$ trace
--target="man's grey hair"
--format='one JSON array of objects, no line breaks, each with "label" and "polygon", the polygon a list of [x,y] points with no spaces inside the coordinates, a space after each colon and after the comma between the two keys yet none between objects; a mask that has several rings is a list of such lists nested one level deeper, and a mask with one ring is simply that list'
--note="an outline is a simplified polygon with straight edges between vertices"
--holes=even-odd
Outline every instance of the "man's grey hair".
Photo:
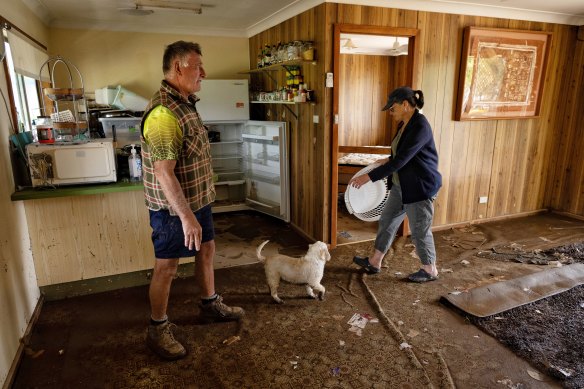
[{"label": "man's grey hair", "polygon": [[182,41],[182,40],[173,43],[167,46],[164,53],[163,60],[163,72],[165,76],[170,73],[172,69],[172,64],[176,58],[179,60],[182,67],[188,66],[187,58],[190,54],[195,53],[202,56],[201,46],[197,43]]}]

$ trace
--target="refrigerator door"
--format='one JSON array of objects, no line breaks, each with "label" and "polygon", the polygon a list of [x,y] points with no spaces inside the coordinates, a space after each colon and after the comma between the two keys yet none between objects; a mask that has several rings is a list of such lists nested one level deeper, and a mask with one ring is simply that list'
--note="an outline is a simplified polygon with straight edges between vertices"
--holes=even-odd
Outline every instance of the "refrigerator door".
[{"label": "refrigerator door", "polygon": [[249,98],[248,79],[234,80],[210,80],[204,79],[201,84],[201,90],[195,94],[200,100],[196,103],[197,110],[205,122],[212,121],[249,120]]},{"label": "refrigerator door", "polygon": [[246,182],[246,203],[249,207],[261,212],[277,217],[287,222],[290,222],[289,185],[288,140],[286,122],[248,121],[242,132],[242,152],[244,167],[244,175]]}]

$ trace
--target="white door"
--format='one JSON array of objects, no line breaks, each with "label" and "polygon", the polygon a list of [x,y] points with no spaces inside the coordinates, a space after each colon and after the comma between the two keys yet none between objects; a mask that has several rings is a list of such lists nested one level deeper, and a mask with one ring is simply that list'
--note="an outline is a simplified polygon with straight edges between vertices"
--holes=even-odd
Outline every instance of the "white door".
[{"label": "white door", "polygon": [[244,175],[246,182],[246,204],[256,210],[279,218],[289,223],[290,217],[289,192],[288,136],[285,122],[249,121],[242,132],[242,150],[244,170]]}]

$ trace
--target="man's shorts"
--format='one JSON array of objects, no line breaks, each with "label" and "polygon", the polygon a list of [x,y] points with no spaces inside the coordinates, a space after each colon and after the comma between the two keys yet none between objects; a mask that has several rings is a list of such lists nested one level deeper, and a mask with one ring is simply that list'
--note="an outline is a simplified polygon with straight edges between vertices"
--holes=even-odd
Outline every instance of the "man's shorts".
[{"label": "man's shorts", "polygon": [[[165,259],[190,257],[195,256],[197,252],[195,249],[189,250],[184,244],[184,234],[181,221],[179,217],[170,215],[169,210],[164,210],[154,211],[150,210],[150,224],[153,230],[152,235],[152,240],[156,258]],[[194,212],[195,216],[202,228],[202,243],[210,241],[214,239],[214,229],[211,205],[207,205],[199,210]]]}]

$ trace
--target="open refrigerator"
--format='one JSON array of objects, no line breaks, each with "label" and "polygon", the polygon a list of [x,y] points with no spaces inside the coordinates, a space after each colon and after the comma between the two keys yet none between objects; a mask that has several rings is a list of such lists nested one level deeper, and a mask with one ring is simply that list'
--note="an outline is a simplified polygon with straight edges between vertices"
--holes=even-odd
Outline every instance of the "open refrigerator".
[{"label": "open refrigerator", "polygon": [[289,135],[286,122],[262,121],[249,121],[249,93],[247,80],[204,80],[201,91],[196,94],[201,99],[197,104],[197,109],[207,127],[210,141],[215,184],[217,195],[213,208],[215,212],[223,212],[253,209],[290,222],[290,200],[288,150]]}]

